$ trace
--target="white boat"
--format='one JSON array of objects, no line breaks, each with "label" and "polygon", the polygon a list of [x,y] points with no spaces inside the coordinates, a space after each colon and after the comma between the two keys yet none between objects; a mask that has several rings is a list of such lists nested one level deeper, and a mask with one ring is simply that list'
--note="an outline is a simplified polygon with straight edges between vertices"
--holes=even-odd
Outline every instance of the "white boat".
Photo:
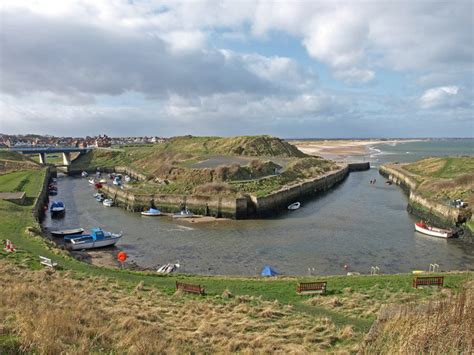
[{"label": "white boat", "polygon": [[183,210],[181,210],[181,211],[172,215],[173,218],[188,218],[195,217],[195,215],[187,209]]},{"label": "white boat", "polygon": [[88,181],[90,185],[91,184],[94,185],[95,183],[95,179],[94,178],[90,178]]},{"label": "white boat", "polygon": [[166,264],[165,264],[158,268],[157,272],[160,273],[164,274],[168,274],[177,270],[180,266],[179,262],[175,264],[170,263]]},{"label": "white boat", "polygon": [[415,230],[421,233],[431,236],[441,238],[449,238],[453,236],[453,232],[450,230],[446,229],[442,229],[430,226],[425,224],[425,223],[421,221],[416,223],[415,224]]},{"label": "white boat", "polygon": [[126,175],[124,177],[124,181],[128,183],[128,182],[132,181],[131,180],[130,176]]},{"label": "white boat", "polygon": [[102,200],[104,201],[102,202],[104,206],[108,207],[112,207],[114,203],[115,202],[111,199],[104,199],[106,200]]},{"label": "white boat", "polygon": [[288,206],[288,210],[295,210],[300,208],[301,204],[300,202],[297,202],[293,203]]},{"label": "white boat", "polygon": [[97,248],[115,245],[119,241],[123,233],[117,234],[105,232],[99,228],[95,228],[97,229],[92,229],[91,234],[82,236],[75,238],[70,239],[70,248],[73,250],[77,250]]},{"label": "white boat", "polygon": [[103,184],[107,184],[107,179],[103,178],[99,180],[99,183]]},{"label": "white boat", "polygon": [[99,202],[103,202],[105,199],[104,195],[101,193],[99,194],[97,195],[99,196],[95,196],[95,199]]},{"label": "white boat", "polygon": [[161,216],[162,214],[160,210],[152,208],[149,209],[149,210],[141,212],[141,215],[146,216]]},{"label": "white boat", "polygon": [[89,174],[85,171],[82,171],[81,176],[83,177],[87,177],[88,175]]},{"label": "white boat", "polygon": [[67,235],[79,235],[83,233],[85,229],[81,228],[77,228],[75,229],[63,230],[51,231],[51,234],[56,237],[63,237]]}]

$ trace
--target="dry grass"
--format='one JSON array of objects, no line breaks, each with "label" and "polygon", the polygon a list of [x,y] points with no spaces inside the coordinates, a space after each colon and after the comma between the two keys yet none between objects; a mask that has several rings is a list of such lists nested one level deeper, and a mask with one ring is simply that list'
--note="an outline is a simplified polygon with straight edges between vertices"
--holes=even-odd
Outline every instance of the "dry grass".
[{"label": "dry grass", "polygon": [[361,349],[361,353],[412,354],[419,354],[423,353],[442,354],[455,353],[470,354],[474,353],[474,282],[470,282],[463,291],[446,299],[425,304],[412,304],[394,307],[387,306],[382,309],[376,322],[367,337],[365,345]]},{"label": "dry grass", "polygon": [[[376,285],[363,291],[354,292],[351,288],[345,288],[342,293],[326,297],[317,296],[309,299],[306,303],[313,306],[318,306],[333,310],[350,317],[367,318],[375,317],[383,306],[389,304],[401,304],[409,302],[413,302],[419,300],[419,296],[415,293],[402,291],[385,290]],[[452,292],[448,289],[442,289],[438,292],[434,292],[428,297],[432,299],[436,298],[445,297]]]},{"label": "dry grass", "polygon": [[[351,327],[337,328],[328,318],[316,318],[294,312],[292,307],[273,302],[266,302],[254,297],[229,297],[230,292],[213,298],[200,298],[183,294],[166,295],[139,283],[125,290],[108,280],[101,278],[89,278],[80,280],[48,270],[32,271],[15,267],[3,261],[0,265],[0,283],[8,286],[0,288],[0,338],[18,338],[14,350],[47,354],[66,353],[112,352],[138,354],[168,352],[175,353],[198,352],[213,352],[308,353],[331,349],[342,350],[342,346],[354,346],[355,334]],[[0,341],[0,354],[5,351]]]}]

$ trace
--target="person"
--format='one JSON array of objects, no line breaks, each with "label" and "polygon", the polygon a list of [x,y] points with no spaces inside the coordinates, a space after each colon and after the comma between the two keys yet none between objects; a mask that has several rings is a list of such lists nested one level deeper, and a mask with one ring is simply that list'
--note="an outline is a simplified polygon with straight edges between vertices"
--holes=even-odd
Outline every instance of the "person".
[{"label": "person", "polygon": [[210,214],[208,203],[206,203],[205,212],[206,210],[205,215],[207,216],[211,215]]}]

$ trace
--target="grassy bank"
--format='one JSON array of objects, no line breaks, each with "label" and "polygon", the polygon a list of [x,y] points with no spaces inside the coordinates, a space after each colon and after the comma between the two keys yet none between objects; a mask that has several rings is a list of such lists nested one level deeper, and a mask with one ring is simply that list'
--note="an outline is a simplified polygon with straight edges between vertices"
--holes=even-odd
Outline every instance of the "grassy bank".
[{"label": "grassy bank", "polygon": [[[433,289],[414,290],[411,286],[412,275],[305,277],[289,277],[269,279],[255,278],[213,277],[185,275],[161,276],[151,273],[95,267],[73,259],[66,252],[55,248],[38,235],[38,226],[32,215],[31,207],[0,201],[0,240],[11,239],[18,250],[14,253],[0,252],[0,277],[3,285],[10,285],[0,291],[0,352],[19,351],[48,353],[93,351],[100,352],[156,352],[171,349],[177,352],[276,351],[290,351],[305,352],[348,350],[356,349],[373,322],[380,308],[384,305],[440,299],[461,289],[463,283],[472,277],[472,273],[445,273],[446,288],[440,291]],[[0,176],[0,189],[19,188],[18,180],[23,181],[21,188],[32,199],[37,196],[43,182],[44,170],[26,171]],[[297,281],[323,280],[328,281],[328,293],[323,296],[298,296],[295,291]],[[207,296],[201,297],[175,294],[174,287],[176,279],[205,286]],[[39,254],[51,258],[59,264],[60,270],[56,272],[43,271],[38,259]]]}]

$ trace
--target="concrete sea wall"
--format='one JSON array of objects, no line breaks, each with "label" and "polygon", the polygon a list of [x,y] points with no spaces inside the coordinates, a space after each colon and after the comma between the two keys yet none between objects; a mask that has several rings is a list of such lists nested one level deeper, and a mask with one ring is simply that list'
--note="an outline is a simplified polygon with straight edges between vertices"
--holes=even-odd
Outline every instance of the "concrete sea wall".
[{"label": "concrete sea wall", "polygon": [[[151,207],[155,207],[165,212],[178,212],[184,205],[196,214],[242,219],[266,216],[272,214],[276,211],[286,209],[288,205],[298,200],[306,199],[328,190],[345,179],[351,170],[356,171],[370,169],[370,163],[356,164],[351,167],[352,164],[346,165],[337,170],[320,177],[312,179],[292,185],[263,197],[251,195],[238,198],[222,196],[148,194],[138,194],[109,185],[103,186],[102,191],[110,198],[114,199],[117,205],[132,211],[142,211]],[[115,171],[122,171],[119,167]]]},{"label": "concrete sea wall", "polygon": [[415,177],[411,176],[407,173],[400,171],[395,164],[388,164],[380,167],[379,171],[381,175],[387,178],[403,188],[409,197],[407,211],[440,227],[450,228],[454,228],[462,238],[470,242],[474,242],[469,229],[464,224],[472,218],[471,209],[461,208],[457,208],[435,201],[423,196],[416,192],[417,184]]},{"label": "concrete sea wall", "polygon": [[44,217],[45,213],[44,206],[47,206],[49,200],[48,187],[50,179],[52,175],[51,167],[47,167],[46,170],[43,182],[43,185],[40,191],[36,197],[34,201],[33,208],[33,214],[35,218],[40,223]]},{"label": "concrete sea wall", "polygon": [[251,200],[255,207],[256,215],[259,216],[264,216],[272,214],[277,210],[286,209],[288,205],[299,200],[308,198],[316,195],[328,190],[345,179],[349,173],[349,166],[346,165],[336,171],[331,172],[323,176],[305,181],[285,188],[263,197],[251,196]]}]

